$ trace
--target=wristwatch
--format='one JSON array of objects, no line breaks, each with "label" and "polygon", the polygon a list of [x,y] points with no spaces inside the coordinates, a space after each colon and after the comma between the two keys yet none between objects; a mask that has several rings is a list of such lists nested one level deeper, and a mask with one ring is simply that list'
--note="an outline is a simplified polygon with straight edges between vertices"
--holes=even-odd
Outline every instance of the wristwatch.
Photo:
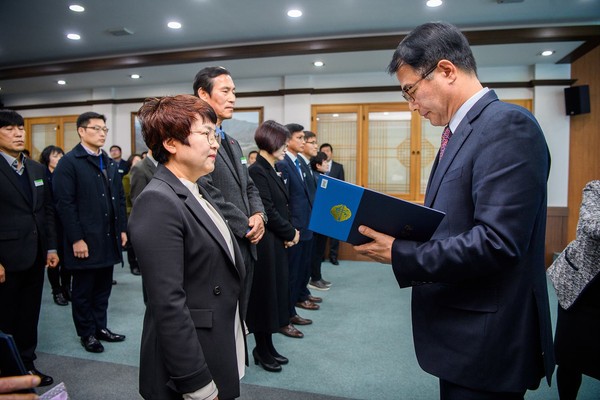
[{"label": "wristwatch", "polygon": [[268,220],[267,215],[263,212],[261,212],[259,213],[265,225],[267,224]]}]

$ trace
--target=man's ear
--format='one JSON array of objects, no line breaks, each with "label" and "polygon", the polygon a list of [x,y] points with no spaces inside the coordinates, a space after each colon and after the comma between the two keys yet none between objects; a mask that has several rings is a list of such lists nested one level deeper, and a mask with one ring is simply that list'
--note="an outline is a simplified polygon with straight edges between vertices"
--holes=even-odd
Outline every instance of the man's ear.
[{"label": "man's ear", "polygon": [[198,97],[202,100],[205,101],[209,101],[207,100],[211,98],[210,97],[209,93],[204,90],[203,88],[199,88],[197,92]]}]

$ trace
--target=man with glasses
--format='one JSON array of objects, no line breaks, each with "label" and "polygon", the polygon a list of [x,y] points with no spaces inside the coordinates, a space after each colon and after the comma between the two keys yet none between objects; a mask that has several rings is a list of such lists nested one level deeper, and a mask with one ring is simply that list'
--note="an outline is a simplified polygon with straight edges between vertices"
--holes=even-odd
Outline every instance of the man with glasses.
[{"label": "man with glasses", "polygon": [[443,127],[440,151],[434,161],[425,196],[424,205],[443,211],[446,215],[431,240],[423,243],[397,239],[361,226],[359,231],[374,241],[354,248],[377,261],[390,264],[401,288],[412,286],[412,316],[415,350],[420,366],[429,373],[439,378],[441,399],[523,399],[526,391],[537,389],[543,376],[550,382],[554,367],[552,335],[544,260],[547,184],[550,165],[550,157],[543,133],[534,116],[524,108],[499,101],[494,91],[484,88],[478,80],[475,59],[465,36],[453,25],[440,22],[421,25],[406,36],[395,52],[387,71],[396,75],[411,110],[416,111],[433,125]]},{"label": "man with glasses", "polygon": [[77,130],[81,142],[63,157],[54,172],[53,185],[56,208],[64,228],[65,266],[73,273],[72,290],[72,310],[74,323],[82,345],[86,351],[96,353],[105,351],[99,340],[110,342],[119,342],[125,340],[125,336],[111,332],[107,327],[107,314],[108,302],[112,287],[113,269],[114,265],[122,262],[122,247],[127,243],[125,198],[122,183],[117,164],[102,150],[109,130],[106,126],[106,119],[103,115],[92,112],[86,112],[77,118]]}]

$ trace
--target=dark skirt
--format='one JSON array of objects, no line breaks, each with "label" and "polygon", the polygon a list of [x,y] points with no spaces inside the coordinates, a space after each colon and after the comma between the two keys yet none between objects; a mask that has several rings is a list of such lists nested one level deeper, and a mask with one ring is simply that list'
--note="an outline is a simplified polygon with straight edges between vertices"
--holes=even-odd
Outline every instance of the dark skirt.
[{"label": "dark skirt", "polygon": [[569,310],[565,310],[558,305],[557,323],[555,340],[556,365],[564,366],[600,380],[600,274],[589,285]]},{"label": "dark skirt", "polygon": [[246,318],[246,324],[250,333],[276,333],[280,327],[287,325],[289,321],[288,310],[289,306],[288,263],[284,242],[267,229],[264,236],[257,246],[257,259],[255,263],[253,280]]}]

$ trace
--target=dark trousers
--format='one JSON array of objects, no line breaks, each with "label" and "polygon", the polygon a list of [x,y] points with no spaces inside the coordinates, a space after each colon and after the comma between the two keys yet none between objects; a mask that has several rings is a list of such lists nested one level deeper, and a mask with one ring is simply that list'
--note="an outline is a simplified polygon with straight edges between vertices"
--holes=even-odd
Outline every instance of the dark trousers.
[{"label": "dark trousers", "polygon": [[313,241],[314,243],[313,248],[313,252],[311,266],[311,275],[310,279],[313,281],[318,281],[322,279],[321,269],[321,265],[324,255],[326,247],[327,241],[327,236],[315,233],[313,237]]},{"label": "dark trousers", "polygon": [[108,302],[112,288],[113,270],[113,266],[90,269],[72,270],[72,314],[77,333],[79,337],[95,335],[98,330],[107,328],[107,314]]},{"label": "dark trousers", "polygon": [[57,294],[61,293],[66,294],[70,293],[71,277],[71,272],[67,269],[61,264],[54,268],[47,268],[47,276],[52,288],[52,294]]},{"label": "dark trousers", "polygon": [[305,293],[309,291],[306,288],[310,275],[310,271],[312,247],[312,240],[305,241],[301,241],[297,244],[287,249],[288,254],[289,270],[290,305],[290,318],[296,315],[295,304],[300,301],[306,300],[308,295]]},{"label": "dark trousers", "polygon": [[328,238],[330,239],[329,258],[334,260],[338,258],[339,246],[339,241],[338,239]]},{"label": "dark trousers", "polygon": [[13,336],[26,369],[31,370],[34,366],[33,362],[36,358],[35,352],[38,335],[37,331],[44,280],[44,265],[39,263],[26,270],[17,272],[5,271],[6,278],[5,282],[0,284],[0,330]]},{"label": "dark trousers", "polygon": [[491,392],[478,390],[465,387],[458,385],[442,379],[440,379],[440,400],[524,400],[525,391],[517,393],[513,392]]},{"label": "dark trousers", "polygon": [[244,317],[247,313],[248,304],[253,281],[254,273],[254,267],[255,261],[252,255],[250,242],[246,239],[240,239],[236,237],[242,256],[244,264],[246,274],[244,282],[244,293],[240,307],[240,311]]}]

